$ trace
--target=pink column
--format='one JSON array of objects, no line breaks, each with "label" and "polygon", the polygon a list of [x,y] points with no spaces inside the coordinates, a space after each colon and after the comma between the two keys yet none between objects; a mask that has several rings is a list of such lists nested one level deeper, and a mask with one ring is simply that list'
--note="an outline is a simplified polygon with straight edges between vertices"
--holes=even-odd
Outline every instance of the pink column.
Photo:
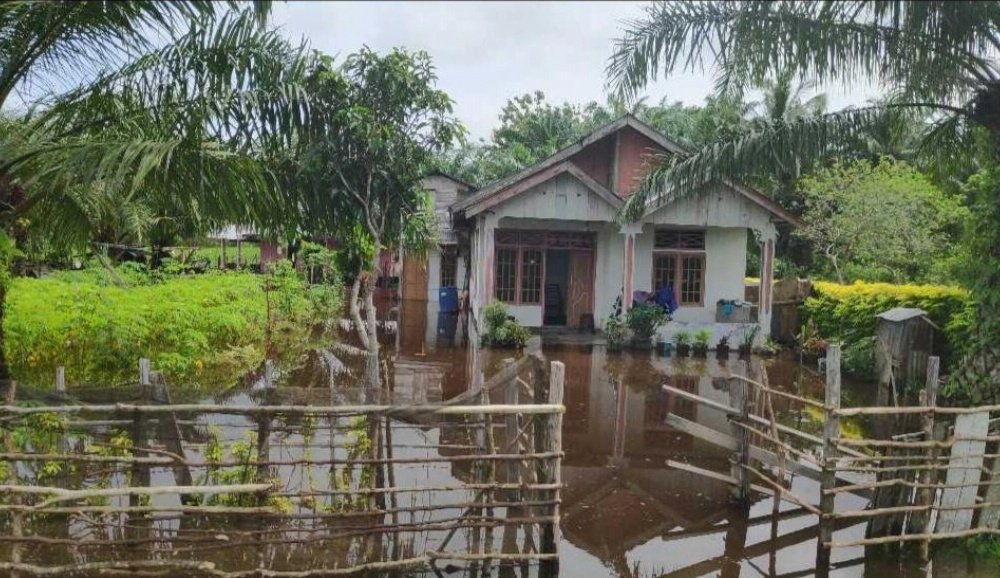
[{"label": "pink column", "polygon": [[641,224],[633,223],[622,227],[620,231],[624,238],[623,294],[623,310],[631,309],[634,289],[635,249],[636,235],[641,232]]},{"label": "pink column", "polygon": [[483,285],[482,292],[480,296],[480,306],[487,304],[493,299],[494,275],[494,234],[495,228],[488,223],[485,227],[482,267],[483,267]]}]

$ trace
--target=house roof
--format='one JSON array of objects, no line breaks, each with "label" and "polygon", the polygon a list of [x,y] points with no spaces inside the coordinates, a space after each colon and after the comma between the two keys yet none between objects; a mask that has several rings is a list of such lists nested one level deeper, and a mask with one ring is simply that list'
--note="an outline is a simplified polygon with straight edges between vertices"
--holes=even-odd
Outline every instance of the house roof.
[{"label": "house roof", "polygon": [[444,171],[435,169],[429,172],[424,175],[425,177],[436,176],[441,176],[446,178],[456,183],[465,187],[469,190],[474,190],[477,188],[470,183],[464,180],[460,179],[456,177],[451,174]]},{"label": "house roof", "polygon": [[[634,116],[629,114],[599,128],[549,157],[510,176],[490,184],[468,197],[452,204],[452,212],[473,215],[508,199],[569,169],[558,171],[539,181],[537,175],[563,163],[575,168],[568,159],[592,144],[627,127],[631,128],[648,138],[668,152],[676,154],[691,154],[689,148],[671,139]],[[799,224],[799,219],[758,191],[736,183],[725,181],[724,185],[766,210],[779,219],[794,224]],[[623,204],[623,199],[595,181],[577,168],[574,176],[584,175],[590,182],[580,179],[594,191],[593,184],[604,190],[598,195],[608,200],[602,192],[606,192],[618,200],[613,203],[619,209]],[[521,182],[531,178],[533,185],[521,186]],[[516,192],[508,191],[516,187]]]}]

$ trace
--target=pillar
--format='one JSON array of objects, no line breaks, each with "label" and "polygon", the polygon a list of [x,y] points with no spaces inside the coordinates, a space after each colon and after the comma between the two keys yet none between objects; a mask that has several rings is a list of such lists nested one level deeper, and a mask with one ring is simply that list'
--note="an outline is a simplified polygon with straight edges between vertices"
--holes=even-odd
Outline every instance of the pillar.
[{"label": "pillar", "polygon": [[769,316],[771,312],[773,281],[774,257],[774,237],[769,237],[764,241],[762,249],[762,258],[760,288],[760,310],[763,315]]},{"label": "pillar", "polygon": [[494,287],[494,279],[495,225],[488,217],[484,219],[482,256],[483,278],[482,290],[480,295],[479,302],[480,307],[488,303],[493,299]]},{"label": "pillar", "polygon": [[623,236],[624,251],[623,268],[623,312],[631,308],[634,289],[635,267],[635,249],[636,237],[641,231],[642,223],[634,223],[622,226],[620,231]]}]

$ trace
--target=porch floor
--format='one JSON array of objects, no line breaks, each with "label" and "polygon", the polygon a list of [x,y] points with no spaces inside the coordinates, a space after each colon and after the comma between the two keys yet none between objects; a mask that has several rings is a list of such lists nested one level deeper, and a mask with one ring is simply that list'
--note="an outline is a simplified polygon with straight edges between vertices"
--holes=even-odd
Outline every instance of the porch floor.
[{"label": "porch floor", "polygon": [[539,335],[544,345],[605,345],[606,341],[602,333],[588,331],[565,327],[549,327],[534,327],[530,329],[534,335]]}]

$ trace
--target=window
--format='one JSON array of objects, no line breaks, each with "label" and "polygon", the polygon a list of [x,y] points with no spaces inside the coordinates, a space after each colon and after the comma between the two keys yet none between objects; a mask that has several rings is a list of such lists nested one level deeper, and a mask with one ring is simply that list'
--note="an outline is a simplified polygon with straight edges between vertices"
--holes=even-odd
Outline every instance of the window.
[{"label": "window", "polygon": [[496,252],[495,273],[495,297],[498,301],[505,302],[514,302],[516,299],[516,267],[518,254],[518,250],[514,248],[497,248]]},{"label": "window", "polygon": [[662,229],[655,231],[653,258],[653,291],[669,286],[672,290],[679,305],[702,306],[704,297],[705,249],[705,231],[687,230]]},{"label": "window", "polygon": [[543,250],[535,249],[522,249],[521,254],[521,273],[520,296],[520,303],[525,304],[537,304],[541,303],[542,276],[542,267],[544,256]]},{"label": "window", "polygon": [[440,287],[457,287],[457,253],[451,248],[444,248],[441,255],[440,274]]}]

